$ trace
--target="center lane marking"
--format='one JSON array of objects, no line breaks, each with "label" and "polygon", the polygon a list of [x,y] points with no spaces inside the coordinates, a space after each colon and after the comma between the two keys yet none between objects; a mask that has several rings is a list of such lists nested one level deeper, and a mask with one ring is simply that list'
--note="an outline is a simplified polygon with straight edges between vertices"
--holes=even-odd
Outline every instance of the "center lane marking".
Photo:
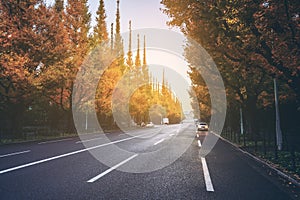
[{"label": "center lane marking", "polygon": [[123,161],[114,166],[100,174],[91,179],[86,182],[91,183],[92,183],[96,181],[107,174],[116,169],[122,165],[126,163],[137,156],[139,155],[137,154],[134,155]]},{"label": "center lane marking", "polygon": [[201,157],[201,159],[203,170],[206,187],[206,190],[212,192],[214,192],[213,184],[212,183],[209,172],[206,161],[207,160],[203,157]]},{"label": "center lane marking", "polygon": [[114,144],[129,140],[136,138],[142,137],[143,136],[153,134],[151,133],[146,133],[148,134],[144,134],[123,139],[107,143],[99,145],[92,147],[87,148],[75,151],[63,154],[57,156],[51,157],[44,159],[36,161],[18,166],[10,168],[3,170],[0,171],[0,174],[2,174],[17,170],[35,165],[50,161],[65,157],[73,155],[87,151],[110,145],[113,144]]},{"label": "center lane marking", "polygon": [[153,144],[156,145],[164,141],[166,139],[162,139],[160,140]]},{"label": "center lane marking", "polygon": [[[212,183],[209,171],[205,157],[202,157],[200,156],[202,164],[203,171],[204,175],[205,184],[206,186],[206,190],[210,192],[214,192],[214,188]],[[201,146],[201,142],[202,141],[198,140],[198,145],[201,149],[202,144]]]},{"label": "center lane marking", "polygon": [[24,151],[18,152],[6,154],[4,155],[0,155],[0,158],[11,156],[22,154],[27,153],[28,153],[32,150],[28,150]]},{"label": "center lane marking", "polygon": [[202,146],[200,140],[198,140],[198,146],[201,147]]}]

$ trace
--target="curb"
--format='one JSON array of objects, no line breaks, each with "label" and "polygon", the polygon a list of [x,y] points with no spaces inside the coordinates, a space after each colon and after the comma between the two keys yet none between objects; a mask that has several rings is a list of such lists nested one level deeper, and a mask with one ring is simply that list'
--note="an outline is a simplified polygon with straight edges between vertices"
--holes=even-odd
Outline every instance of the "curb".
[{"label": "curb", "polygon": [[35,142],[39,142],[48,141],[59,139],[64,139],[73,138],[77,136],[75,135],[69,135],[71,136],[56,137],[48,139],[38,139],[26,140],[16,141],[5,143],[1,143],[0,141],[0,147],[7,145],[23,144]]},{"label": "curb", "polygon": [[[14,142],[2,143],[0,141],[0,147],[3,146],[8,145],[23,144],[28,143],[49,141],[53,140],[62,139],[74,138],[79,136],[79,134],[75,133],[74,134],[58,136],[57,137],[49,138],[44,139],[42,138],[27,140],[13,141]],[[80,135],[85,135],[94,134],[98,132],[92,132],[90,133],[85,133]]]},{"label": "curb", "polygon": [[258,162],[266,166],[270,169],[275,172],[280,176],[283,178],[284,178],[291,182],[297,186],[300,187],[300,182],[299,182],[290,176],[281,171],[276,168],[275,168],[268,163],[263,160],[262,160],[248,152],[243,150],[237,145],[228,140],[217,134],[213,132],[211,132],[222,140],[230,144],[235,147],[235,148],[248,156]]}]

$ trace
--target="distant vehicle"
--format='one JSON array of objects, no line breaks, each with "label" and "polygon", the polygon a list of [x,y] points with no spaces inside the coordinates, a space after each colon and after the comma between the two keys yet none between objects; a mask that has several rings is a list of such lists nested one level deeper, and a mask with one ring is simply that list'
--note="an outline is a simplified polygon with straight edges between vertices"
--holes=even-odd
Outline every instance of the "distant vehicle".
[{"label": "distant vehicle", "polygon": [[169,119],[167,118],[163,118],[162,120],[163,124],[164,124],[168,125],[169,123]]},{"label": "distant vehicle", "polygon": [[154,127],[154,124],[151,122],[149,122],[145,127],[149,128]]},{"label": "distant vehicle", "polygon": [[209,128],[207,123],[205,122],[201,122],[197,123],[197,130],[200,131],[208,131]]}]

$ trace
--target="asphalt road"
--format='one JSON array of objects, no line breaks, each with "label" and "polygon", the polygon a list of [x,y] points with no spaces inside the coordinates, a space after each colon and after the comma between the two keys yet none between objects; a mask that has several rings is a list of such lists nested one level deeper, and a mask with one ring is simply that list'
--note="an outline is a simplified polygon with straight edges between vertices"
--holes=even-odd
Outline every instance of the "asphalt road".
[{"label": "asphalt road", "polygon": [[[278,199],[282,200],[291,199],[290,193],[272,177],[256,162],[248,157],[226,142],[219,140],[214,148],[205,158],[199,154],[204,137],[210,132],[197,132],[193,124],[183,124],[179,125],[161,126],[130,131],[129,133],[93,134],[59,140],[44,141],[0,146],[0,199],[117,199],[231,199],[264,199]],[[120,153],[111,151],[112,146],[119,147]],[[104,158],[106,165],[99,161]],[[148,158],[143,156],[149,154],[153,155]],[[167,163],[175,158],[175,162]],[[186,151],[180,152],[183,148]]]}]

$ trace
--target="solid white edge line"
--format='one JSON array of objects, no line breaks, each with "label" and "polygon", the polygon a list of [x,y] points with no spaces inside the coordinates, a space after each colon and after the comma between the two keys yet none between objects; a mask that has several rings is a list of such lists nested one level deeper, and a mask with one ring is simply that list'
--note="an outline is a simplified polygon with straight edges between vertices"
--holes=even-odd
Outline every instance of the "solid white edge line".
[{"label": "solid white edge line", "polygon": [[0,158],[11,156],[22,154],[30,152],[32,150],[28,150],[24,151],[18,152],[6,154],[4,155],[0,155]]},{"label": "solid white edge line", "polygon": [[91,139],[86,140],[82,140],[81,142],[81,140],[74,143],[77,143],[75,144],[82,143],[91,141],[103,139],[103,137],[100,137]]},{"label": "solid white edge line", "polygon": [[105,146],[107,146],[113,144],[118,143],[129,140],[149,134],[148,132],[147,134],[139,135],[141,136],[136,136],[119,140],[108,143],[103,144],[92,147],[87,148],[79,150],[73,152],[67,153],[52,157],[44,159],[29,163],[14,167],[3,170],[0,171],[0,174],[2,174],[13,171],[27,167],[35,165],[49,161],[65,157],[76,154],[87,151],[91,150]]},{"label": "solid white edge line", "polygon": [[200,140],[198,140],[198,146],[201,147],[202,146]]},{"label": "solid white edge line", "polygon": [[73,140],[72,138],[66,138],[68,139],[55,140],[47,141],[38,143],[39,145],[42,144],[46,144],[51,143],[60,142],[64,141]]},{"label": "solid white edge line", "polygon": [[102,173],[87,181],[88,183],[92,183],[96,181],[107,174],[116,169],[122,165],[126,163],[137,156],[139,155],[137,154],[134,155],[125,160],[110,168]]},{"label": "solid white edge line", "polygon": [[164,141],[166,139],[162,139],[160,140],[153,144],[156,145]]},{"label": "solid white edge line", "polygon": [[[203,157],[201,157],[200,156],[202,165],[204,177],[206,188],[206,190],[210,192],[214,192],[214,190],[210,175],[207,164],[206,159]],[[201,147],[202,145],[201,146],[201,142],[202,141],[198,140],[198,146]]]},{"label": "solid white edge line", "polygon": [[205,182],[206,186],[206,190],[212,192],[214,192],[213,184],[212,183],[209,172],[206,161],[207,160],[203,157],[201,157],[202,166],[204,175]]}]

